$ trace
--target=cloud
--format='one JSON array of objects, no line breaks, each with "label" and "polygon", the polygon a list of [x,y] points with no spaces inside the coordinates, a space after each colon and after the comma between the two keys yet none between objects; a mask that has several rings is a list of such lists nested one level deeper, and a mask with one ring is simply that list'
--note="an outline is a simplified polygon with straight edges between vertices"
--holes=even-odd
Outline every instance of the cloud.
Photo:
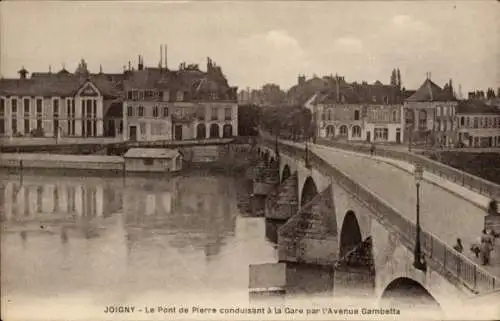
[{"label": "cloud", "polygon": [[363,43],[360,39],[352,37],[342,37],[337,39],[334,43],[334,49],[337,51],[347,53],[358,53],[362,51],[363,49]]},{"label": "cloud", "polygon": [[244,78],[250,78],[255,79],[255,85],[261,86],[263,82],[291,83],[295,81],[297,74],[302,72],[307,68],[308,62],[308,55],[297,39],[293,37],[285,30],[271,30],[264,33],[256,34],[240,39],[237,44],[238,55],[233,53],[235,57],[238,57],[238,61],[233,63],[245,64],[247,73]]}]

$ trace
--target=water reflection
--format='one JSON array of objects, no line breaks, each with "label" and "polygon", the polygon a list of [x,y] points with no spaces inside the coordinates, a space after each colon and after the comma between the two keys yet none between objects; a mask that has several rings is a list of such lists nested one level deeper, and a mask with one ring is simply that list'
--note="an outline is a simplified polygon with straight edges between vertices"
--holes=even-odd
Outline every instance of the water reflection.
[{"label": "water reflection", "polygon": [[115,178],[48,176],[24,176],[22,183],[18,177],[3,175],[0,185],[0,215],[2,222],[2,273],[3,297],[20,300],[47,300],[62,295],[77,296],[85,294],[100,302],[122,302],[153,291],[159,291],[164,298],[176,296],[180,293],[198,292],[213,295],[214,291],[239,291],[246,296],[248,292],[248,264],[275,261],[277,257],[274,248],[266,239],[264,218],[244,218],[237,210],[236,178],[220,176],[180,176],[167,179],[159,178]]}]

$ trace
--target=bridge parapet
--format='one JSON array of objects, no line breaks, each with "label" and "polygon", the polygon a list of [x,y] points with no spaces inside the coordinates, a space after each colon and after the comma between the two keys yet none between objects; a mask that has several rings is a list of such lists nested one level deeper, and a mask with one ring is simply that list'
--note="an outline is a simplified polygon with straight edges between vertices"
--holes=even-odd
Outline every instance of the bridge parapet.
[{"label": "bridge parapet", "polygon": [[[459,253],[429,232],[421,230],[421,238],[424,252],[430,265],[454,283],[463,285],[474,293],[483,293],[492,291],[500,288],[500,279],[492,275],[463,255]],[[403,244],[413,251],[416,238],[416,228],[414,223],[408,220],[387,203],[342,172],[332,166],[309,150],[308,155],[310,164],[327,176],[334,178],[336,183],[340,185],[355,198],[362,203],[374,213],[379,221],[390,230],[395,230]],[[279,142],[280,151],[298,159],[304,159],[306,155],[305,150],[299,147]],[[262,137],[261,144],[273,150],[275,144],[273,140]]]},{"label": "bridge parapet", "polygon": [[[421,155],[389,149],[378,149],[376,152],[378,156],[390,158],[412,163],[419,163],[423,165],[426,170],[450,181],[467,188],[492,199],[500,199],[500,185],[489,181],[439,162],[430,159]],[[316,143],[320,145],[328,146],[367,154],[370,153],[370,146],[356,145],[341,142],[333,141],[322,138],[317,138]]]}]

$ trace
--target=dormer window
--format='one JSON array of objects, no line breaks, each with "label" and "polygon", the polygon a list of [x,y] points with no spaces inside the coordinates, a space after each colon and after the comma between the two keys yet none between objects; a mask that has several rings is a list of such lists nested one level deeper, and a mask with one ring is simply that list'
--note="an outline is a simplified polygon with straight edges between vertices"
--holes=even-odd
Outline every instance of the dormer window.
[{"label": "dormer window", "polygon": [[184,99],[184,93],[180,91],[177,92],[176,100],[179,101],[183,101]]}]

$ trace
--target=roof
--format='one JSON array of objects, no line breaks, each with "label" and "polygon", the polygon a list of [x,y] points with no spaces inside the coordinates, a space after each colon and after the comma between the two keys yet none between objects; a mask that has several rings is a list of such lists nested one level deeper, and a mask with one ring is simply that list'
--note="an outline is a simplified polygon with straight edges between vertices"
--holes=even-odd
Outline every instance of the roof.
[{"label": "roof", "polygon": [[34,72],[30,78],[0,79],[0,95],[11,96],[43,96],[48,97],[52,96],[67,97],[74,96],[80,87],[87,81],[93,83],[105,97],[110,98],[125,97],[124,93],[129,90],[143,90],[168,91],[173,99],[179,91],[184,93],[184,100],[214,100],[213,93],[217,94],[216,100],[224,100],[237,101],[237,87],[230,87],[220,67],[216,66],[210,61],[206,72],[199,69],[197,65],[188,65],[182,64],[180,70],[168,70],[164,68],[152,68],[148,67],[138,70],[128,70],[120,74],[106,73],[100,72],[96,74],[89,73],[83,59],[76,73],[72,73],[63,68],[61,71],[55,73],[49,72]]},{"label": "roof", "polygon": [[360,84],[355,83],[351,84],[346,84],[338,86],[338,89],[334,87],[321,97],[318,98],[316,102],[326,104],[344,103],[351,104],[402,104],[403,100],[403,93],[399,87],[392,85],[385,85],[378,83],[371,85],[366,83]]},{"label": "roof", "polygon": [[451,89],[445,90],[441,89],[441,88],[429,79],[426,79],[417,91],[411,96],[406,99],[407,101],[414,102],[419,102],[442,101],[455,101],[456,99]]},{"label": "roof", "polygon": [[123,158],[158,158],[167,159],[172,158],[180,154],[177,149],[170,149],[148,148],[131,148],[124,154]]},{"label": "roof", "polygon": [[459,102],[455,109],[457,114],[493,114],[500,115],[500,111],[499,109],[487,104],[483,101],[479,100],[464,100]]},{"label": "roof", "polygon": [[40,74],[28,79],[0,79],[0,95],[9,96],[50,96],[69,97],[74,96],[79,89],[87,82],[94,84],[102,94],[107,97],[115,97],[119,95],[119,91],[115,87],[115,85],[104,77],[98,76],[81,77],[70,74],[63,73],[61,74]]}]

